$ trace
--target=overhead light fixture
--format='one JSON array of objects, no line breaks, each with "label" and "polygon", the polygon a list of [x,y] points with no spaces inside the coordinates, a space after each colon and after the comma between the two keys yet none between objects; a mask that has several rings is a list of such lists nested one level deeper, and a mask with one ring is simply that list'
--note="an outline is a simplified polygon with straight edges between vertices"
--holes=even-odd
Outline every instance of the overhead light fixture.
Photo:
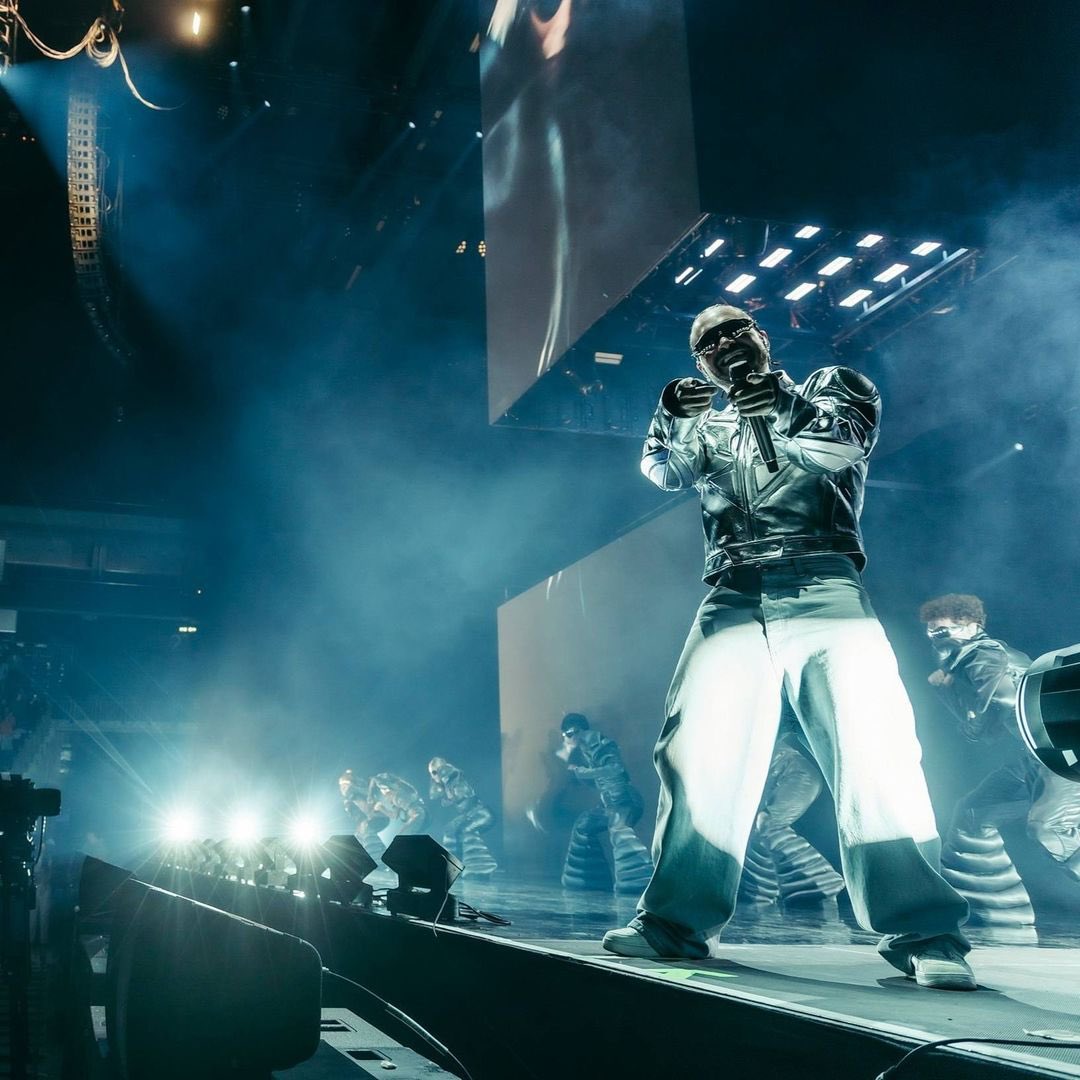
[{"label": "overhead light fixture", "polygon": [[726,291],[736,293],[740,292],[744,289],[756,279],[754,275],[744,274],[740,274],[731,282],[725,287]]},{"label": "overhead light fixture", "polygon": [[885,270],[875,276],[873,280],[880,283],[887,283],[902,274],[910,268],[908,264],[894,263]]},{"label": "overhead light fixture", "polygon": [[792,249],[788,249],[783,247],[779,247],[775,249],[760,262],[758,266],[771,268],[776,266],[792,253]]},{"label": "overhead light fixture", "polygon": [[820,227],[808,225],[799,229],[795,234],[796,238],[803,239],[811,238],[820,232]]},{"label": "overhead light fixture", "polygon": [[829,262],[817,272],[822,276],[832,276],[848,265],[853,261],[851,257],[843,256],[838,256]]},{"label": "overhead light fixture", "polygon": [[192,13],[191,32],[193,36],[199,36],[201,29],[202,21],[201,14],[197,11]]},{"label": "overhead light fixture", "polygon": [[703,253],[703,257],[709,257],[722,247],[725,242],[724,238],[716,238],[706,248]]},{"label": "overhead light fixture", "polygon": [[870,248],[876,245],[882,241],[885,237],[879,234],[869,233],[857,242],[856,246],[862,248]]},{"label": "overhead light fixture", "polygon": [[873,290],[863,288],[856,290],[838,302],[840,307],[853,307],[871,295]]},{"label": "overhead light fixture", "polygon": [[623,358],[623,354],[610,352],[595,351],[594,356],[594,361],[599,364],[604,364],[616,366],[622,363]]},{"label": "overhead light fixture", "polygon": [[785,295],[785,299],[793,301],[798,301],[806,296],[817,288],[816,283],[810,282],[803,282]]},{"label": "overhead light fixture", "polygon": [[674,280],[676,284],[681,284],[693,273],[695,268],[692,266],[688,266],[677,275]]},{"label": "overhead light fixture", "polygon": [[926,256],[942,246],[939,242],[928,242],[921,243],[911,250],[911,254],[918,256]]}]

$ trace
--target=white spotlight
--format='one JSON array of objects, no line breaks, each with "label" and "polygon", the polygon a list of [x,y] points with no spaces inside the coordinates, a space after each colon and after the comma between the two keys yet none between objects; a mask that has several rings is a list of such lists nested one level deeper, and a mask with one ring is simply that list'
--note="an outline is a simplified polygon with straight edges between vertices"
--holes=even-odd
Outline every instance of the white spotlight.
[{"label": "white spotlight", "polygon": [[193,36],[199,36],[201,29],[202,20],[201,15],[197,10],[192,15],[191,32]]},{"label": "white spotlight", "polygon": [[250,5],[241,5],[240,12],[246,15],[250,13],[251,9]]},{"label": "white spotlight", "polygon": [[816,289],[816,284],[812,282],[804,282],[797,286],[787,294],[785,295],[785,299],[793,301],[798,301]]},{"label": "white spotlight", "polygon": [[926,256],[942,246],[939,242],[923,242],[912,249],[911,254],[918,256]]},{"label": "white spotlight", "polygon": [[251,843],[258,839],[259,831],[258,822],[253,813],[249,811],[237,811],[228,825],[228,838],[234,843],[239,845]]},{"label": "white spotlight", "polygon": [[804,239],[813,237],[820,231],[820,227],[808,225],[799,229],[795,234],[796,238]]},{"label": "white spotlight", "polygon": [[839,306],[846,307],[853,307],[868,297],[872,294],[872,290],[866,289],[857,289],[841,300],[839,302]]},{"label": "white spotlight", "polygon": [[674,279],[676,284],[680,284],[688,278],[694,271],[694,266],[688,266],[679,273]]},{"label": "white spotlight", "polygon": [[736,293],[740,292],[755,280],[755,275],[741,274],[725,287],[726,291]]},{"label": "white spotlight", "polygon": [[292,821],[288,828],[288,836],[293,843],[302,848],[310,848],[321,842],[326,834],[323,825],[313,815],[303,814]]},{"label": "white spotlight", "polygon": [[851,257],[839,256],[830,261],[817,272],[822,276],[831,276],[848,265],[853,261]]},{"label": "white spotlight", "polygon": [[758,266],[771,268],[776,266],[792,253],[792,249],[788,249],[783,247],[779,247],[775,249],[760,262]]},{"label": "white spotlight", "polygon": [[715,253],[726,241],[722,238],[717,238],[710,243],[703,252],[703,257],[708,257]]},{"label": "white spotlight", "polygon": [[230,60],[228,65],[230,69],[236,69],[238,66],[238,61],[234,60]]},{"label": "white spotlight", "polygon": [[869,233],[857,242],[856,246],[862,248],[870,248],[881,242],[885,238],[879,234]]},{"label": "white spotlight", "polygon": [[169,843],[178,845],[190,843],[197,838],[199,827],[199,821],[193,811],[187,808],[179,808],[167,815],[162,830],[163,838]]},{"label": "white spotlight", "polygon": [[1014,451],[1024,451],[1024,444],[1020,442],[1016,442],[1013,446]]},{"label": "white spotlight", "polygon": [[895,263],[874,277],[874,281],[882,283],[887,283],[911,268],[907,264]]}]

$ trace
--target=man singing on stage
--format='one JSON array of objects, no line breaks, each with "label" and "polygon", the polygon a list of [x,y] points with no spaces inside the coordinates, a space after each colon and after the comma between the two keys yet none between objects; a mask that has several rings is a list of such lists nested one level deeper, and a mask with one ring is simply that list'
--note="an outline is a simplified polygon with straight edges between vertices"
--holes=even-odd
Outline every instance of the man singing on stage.
[{"label": "man singing on stage", "polygon": [[[925,987],[972,991],[977,983],[964,958],[970,944],[958,928],[967,916],[967,903],[937,872],[940,843],[923,773],[913,714],[893,653],[861,582],[865,559],[859,522],[869,455],[877,439],[881,397],[871,382],[848,367],[824,367],[798,386],[781,371],[771,371],[768,338],[744,310],[718,304],[699,313],[692,326],[689,347],[705,380],[682,378],[665,387],[645,443],[642,471],[664,491],[695,487],[700,492],[706,545],[705,581],[711,588],[697,614],[674,675],[654,759],[662,784],[654,846],[655,871],[629,926],[604,935],[604,948],[625,956],[703,958],[733,912],[743,860],[773,750],[783,697],[790,703],[834,797],[844,873],[856,918],[884,936],[878,950],[890,963]],[[711,406],[718,390],[729,398],[725,409]],[[776,463],[762,453],[774,443]]]}]

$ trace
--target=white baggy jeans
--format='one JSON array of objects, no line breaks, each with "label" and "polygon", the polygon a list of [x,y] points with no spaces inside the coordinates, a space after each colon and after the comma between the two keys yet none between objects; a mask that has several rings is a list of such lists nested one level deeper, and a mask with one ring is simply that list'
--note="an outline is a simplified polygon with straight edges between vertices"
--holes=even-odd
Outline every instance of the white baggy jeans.
[{"label": "white baggy jeans", "polygon": [[850,558],[827,555],[783,560],[755,569],[742,569],[711,591],[700,607],[675,672],[666,707],[667,719],[653,755],[662,786],[653,849],[655,872],[641,899],[635,925],[665,955],[707,956],[708,943],[733,913],[745,850],[767,774],[779,722],[782,694],[787,695],[834,797],[844,875],[856,917],[862,926],[886,935],[878,949],[894,966],[908,971],[910,955],[931,939],[948,938],[963,953],[971,947],[958,928],[967,915],[967,903],[936,871],[940,842],[923,772],[911,705],[899,676],[895,657]]}]

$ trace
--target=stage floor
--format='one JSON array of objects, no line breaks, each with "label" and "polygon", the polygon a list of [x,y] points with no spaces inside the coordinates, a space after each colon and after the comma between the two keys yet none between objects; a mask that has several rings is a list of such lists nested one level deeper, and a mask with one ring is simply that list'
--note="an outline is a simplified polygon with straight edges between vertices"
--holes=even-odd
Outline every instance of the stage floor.
[{"label": "stage floor", "polygon": [[1035,1067],[1047,1075],[1080,1077],[1080,1050],[1054,1045],[1054,1039],[1080,1042],[1080,927],[1068,920],[1041,927],[1037,941],[1017,945],[1013,935],[972,928],[972,962],[981,988],[974,994],[924,990],[886,964],[873,950],[878,937],[848,922],[833,903],[821,912],[800,911],[784,915],[774,907],[739,911],[723,936],[722,957],[703,962],[621,959],[603,951],[599,943],[605,929],[622,925],[634,914],[634,899],[613,897],[605,893],[567,891],[556,885],[498,880],[488,882],[462,880],[454,890],[467,904],[511,919],[511,927],[470,923],[481,933],[636,976],[760,1004],[920,1041],[962,1037],[1031,1039],[1047,1032],[1046,1049],[972,1046],[963,1049],[1017,1066]]}]

